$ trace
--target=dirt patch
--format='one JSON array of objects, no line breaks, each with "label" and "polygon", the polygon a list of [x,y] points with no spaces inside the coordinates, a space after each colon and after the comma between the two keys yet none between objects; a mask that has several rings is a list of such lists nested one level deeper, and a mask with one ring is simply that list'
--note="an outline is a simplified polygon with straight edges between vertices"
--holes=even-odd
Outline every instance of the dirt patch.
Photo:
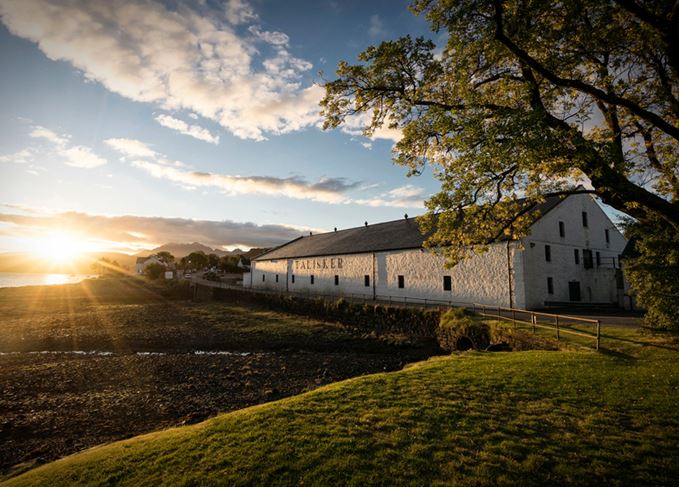
[{"label": "dirt patch", "polygon": [[45,295],[0,290],[0,466],[0,476],[19,471],[100,444],[172,426],[197,422],[221,412],[230,411],[307,391],[324,384],[364,374],[403,368],[406,363],[423,359],[439,350],[429,341],[416,341],[398,336],[380,337],[358,333],[329,323],[273,312],[253,305],[234,307],[223,304],[168,301],[155,293],[146,295],[152,302],[141,304],[123,304],[126,298],[98,300],[96,293],[88,295],[76,285],[66,293],[52,290]]}]

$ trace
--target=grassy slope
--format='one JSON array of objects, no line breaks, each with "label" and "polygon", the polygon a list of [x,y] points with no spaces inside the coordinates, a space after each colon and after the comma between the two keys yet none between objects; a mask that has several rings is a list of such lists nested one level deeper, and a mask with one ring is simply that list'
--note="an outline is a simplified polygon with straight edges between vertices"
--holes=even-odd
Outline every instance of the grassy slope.
[{"label": "grassy slope", "polygon": [[616,353],[571,352],[467,353],[429,360],[397,372],[353,379],[295,397],[223,415],[194,426],[163,431],[92,449],[37,469],[9,481],[8,485],[91,483],[154,484],[190,484],[194,483],[235,484],[343,483],[495,485],[536,485],[554,481],[564,485],[621,484],[673,484],[679,476],[679,352],[659,345],[641,346],[635,331],[619,331],[628,339]]}]

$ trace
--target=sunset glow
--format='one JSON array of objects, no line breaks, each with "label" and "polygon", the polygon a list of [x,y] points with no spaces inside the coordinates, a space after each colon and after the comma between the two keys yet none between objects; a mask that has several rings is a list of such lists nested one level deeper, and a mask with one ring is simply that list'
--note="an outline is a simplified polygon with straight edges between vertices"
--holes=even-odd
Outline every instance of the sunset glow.
[{"label": "sunset glow", "polygon": [[48,262],[56,264],[65,264],[73,262],[76,258],[80,257],[87,249],[83,242],[73,235],[66,233],[55,233],[47,235],[44,239],[36,241],[34,245],[33,253],[40,258]]}]

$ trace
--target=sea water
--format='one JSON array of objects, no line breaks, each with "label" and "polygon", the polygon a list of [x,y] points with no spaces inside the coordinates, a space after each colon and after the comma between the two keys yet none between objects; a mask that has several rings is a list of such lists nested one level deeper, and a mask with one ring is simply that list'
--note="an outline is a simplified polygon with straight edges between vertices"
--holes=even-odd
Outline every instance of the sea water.
[{"label": "sea water", "polygon": [[27,273],[10,273],[0,272],[0,288],[5,287],[14,287],[38,285],[44,285],[67,284],[77,283],[89,278],[97,276],[82,274],[49,274]]}]

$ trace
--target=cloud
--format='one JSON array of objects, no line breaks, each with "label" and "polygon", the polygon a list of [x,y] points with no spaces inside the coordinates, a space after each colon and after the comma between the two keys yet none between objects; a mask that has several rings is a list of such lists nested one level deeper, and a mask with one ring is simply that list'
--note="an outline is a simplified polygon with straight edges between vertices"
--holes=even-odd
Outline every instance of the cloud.
[{"label": "cloud", "polygon": [[106,140],[105,143],[123,155],[123,160],[128,160],[132,166],[142,170],[156,178],[163,179],[176,183],[182,189],[191,191],[200,188],[216,188],[229,195],[257,194],[277,197],[278,196],[315,201],[333,204],[356,204],[375,207],[381,206],[390,207],[423,208],[423,188],[407,185],[390,190],[372,198],[353,198],[348,195],[352,192],[363,192],[374,189],[377,185],[366,185],[359,181],[350,181],[345,178],[322,177],[317,182],[310,182],[303,178],[295,176],[285,178],[270,176],[244,176],[185,170],[188,166],[180,161],[174,161],[149,148],[147,144],[135,139],[116,138]]},{"label": "cloud", "polygon": [[260,26],[250,26],[247,30],[258,38],[266,42],[275,46],[287,46],[289,42],[289,37],[284,33],[276,31],[262,31]]},{"label": "cloud", "polygon": [[68,142],[68,138],[58,135],[53,131],[41,126],[35,126],[29,134],[30,137],[35,138],[41,138],[46,140],[59,147],[65,147]]},{"label": "cloud", "polygon": [[420,208],[424,208],[424,188],[419,187],[412,185],[405,185],[383,193],[373,198],[361,199],[356,199],[351,201],[352,203],[374,207]]},{"label": "cloud", "polygon": [[60,155],[65,158],[65,164],[73,167],[84,168],[94,168],[106,164],[107,160],[95,154],[90,148],[78,145],[80,146],[74,146],[67,149],[63,149],[59,151]]},{"label": "cloud", "polygon": [[118,138],[112,138],[105,140],[105,143],[115,150],[125,155],[135,157],[148,157],[152,158],[157,156],[159,154],[146,144],[136,139]]},{"label": "cloud", "polygon": [[387,32],[384,27],[383,23],[378,14],[375,14],[370,17],[369,24],[368,33],[370,37],[374,39],[376,38],[385,36]]},{"label": "cloud", "polygon": [[[103,165],[107,163],[106,159],[99,156],[89,147],[81,145],[70,145],[70,136],[64,135],[60,135],[51,130],[41,126],[34,126],[29,135],[31,137],[45,140],[53,146],[56,153],[63,159],[65,164],[73,167],[89,169]],[[31,174],[38,174],[34,170]]]},{"label": "cloud", "polygon": [[249,4],[243,0],[229,0],[226,5],[225,14],[228,22],[234,25],[239,25],[258,18],[257,15]]},{"label": "cloud", "polygon": [[32,151],[29,149],[24,149],[14,153],[0,156],[0,163],[5,163],[26,164],[31,161],[32,161],[34,156]]},{"label": "cloud", "polygon": [[210,131],[197,125],[190,125],[185,122],[184,121],[165,114],[161,114],[154,118],[160,125],[177,131],[181,133],[212,144],[218,144],[220,139],[219,137],[210,133]]},{"label": "cloud", "polygon": [[[154,0],[3,0],[0,4],[0,17],[12,34],[34,41],[49,59],[69,62],[84,73],[87,80],[98,82],[113,92],[135,101],[153,103],[166,110],[187,110],[218,123],[238,137],[263,141],[268,134],[281,134],[318,125],[320,119],[318,103],[324,94],[322,87],[302,83],[302,76],[313,67],[309,62],[295,57],[285,49],[287,34],[254,29],[255,35],[240,36],[235,26],[256,20],[256,13],[245,0],[230,0],[223,9],[206,2],[171,2],[167,4]],[[257,42],[267,42],[270,48],[259,52]]]},{"label": "cloud", "polygon": [[174,242],[184,243],[197,241],[213,247],[240,245],[248,247],[269,247],[279,245],[301,235],[306,229],[277,224],[269,225],[259,225],[248,222],[197,220],[181,218],[148,217],[134,216],[109,216],[93,215],[79,212],[45,213],[35,210],[28,214],[0,213],[0,236],[38,238],[48,232],[60,232],[82,236],[93,247],[114,251],[132,252],[155,247],[163,243]]},{"label": "cloud", "polygon": [[[370,124],[372,117],[372,113],[362,113],[346,117],[345,121],[342,125],[341,130],[346,133],[353,136],[362,136],[365,128]],[[381,127],[377,128],[369,138],[372,140],[381,139],[390,140],[394,142],[400,141],[403,136],[401,128],[391,128],[385,125]]]},{"label": "cloud", "polygon": [[322,178],[317,182],[311,183],[302,178],[297,177],[281,178],[269,176],[243,176],[181,170],[154,162],[143,160],[134,160],[132,165],[145,171],[155,178],[170,180],[186,188],[209,187],[215,187],[230,195],[247,194],[259,194],[271,196],[282,196],[298,199],[307,199],[315,201],[330,203],[341,203],[346,201],[346,192],[357,187],[358,183],[350,182],[343,178]]}]

